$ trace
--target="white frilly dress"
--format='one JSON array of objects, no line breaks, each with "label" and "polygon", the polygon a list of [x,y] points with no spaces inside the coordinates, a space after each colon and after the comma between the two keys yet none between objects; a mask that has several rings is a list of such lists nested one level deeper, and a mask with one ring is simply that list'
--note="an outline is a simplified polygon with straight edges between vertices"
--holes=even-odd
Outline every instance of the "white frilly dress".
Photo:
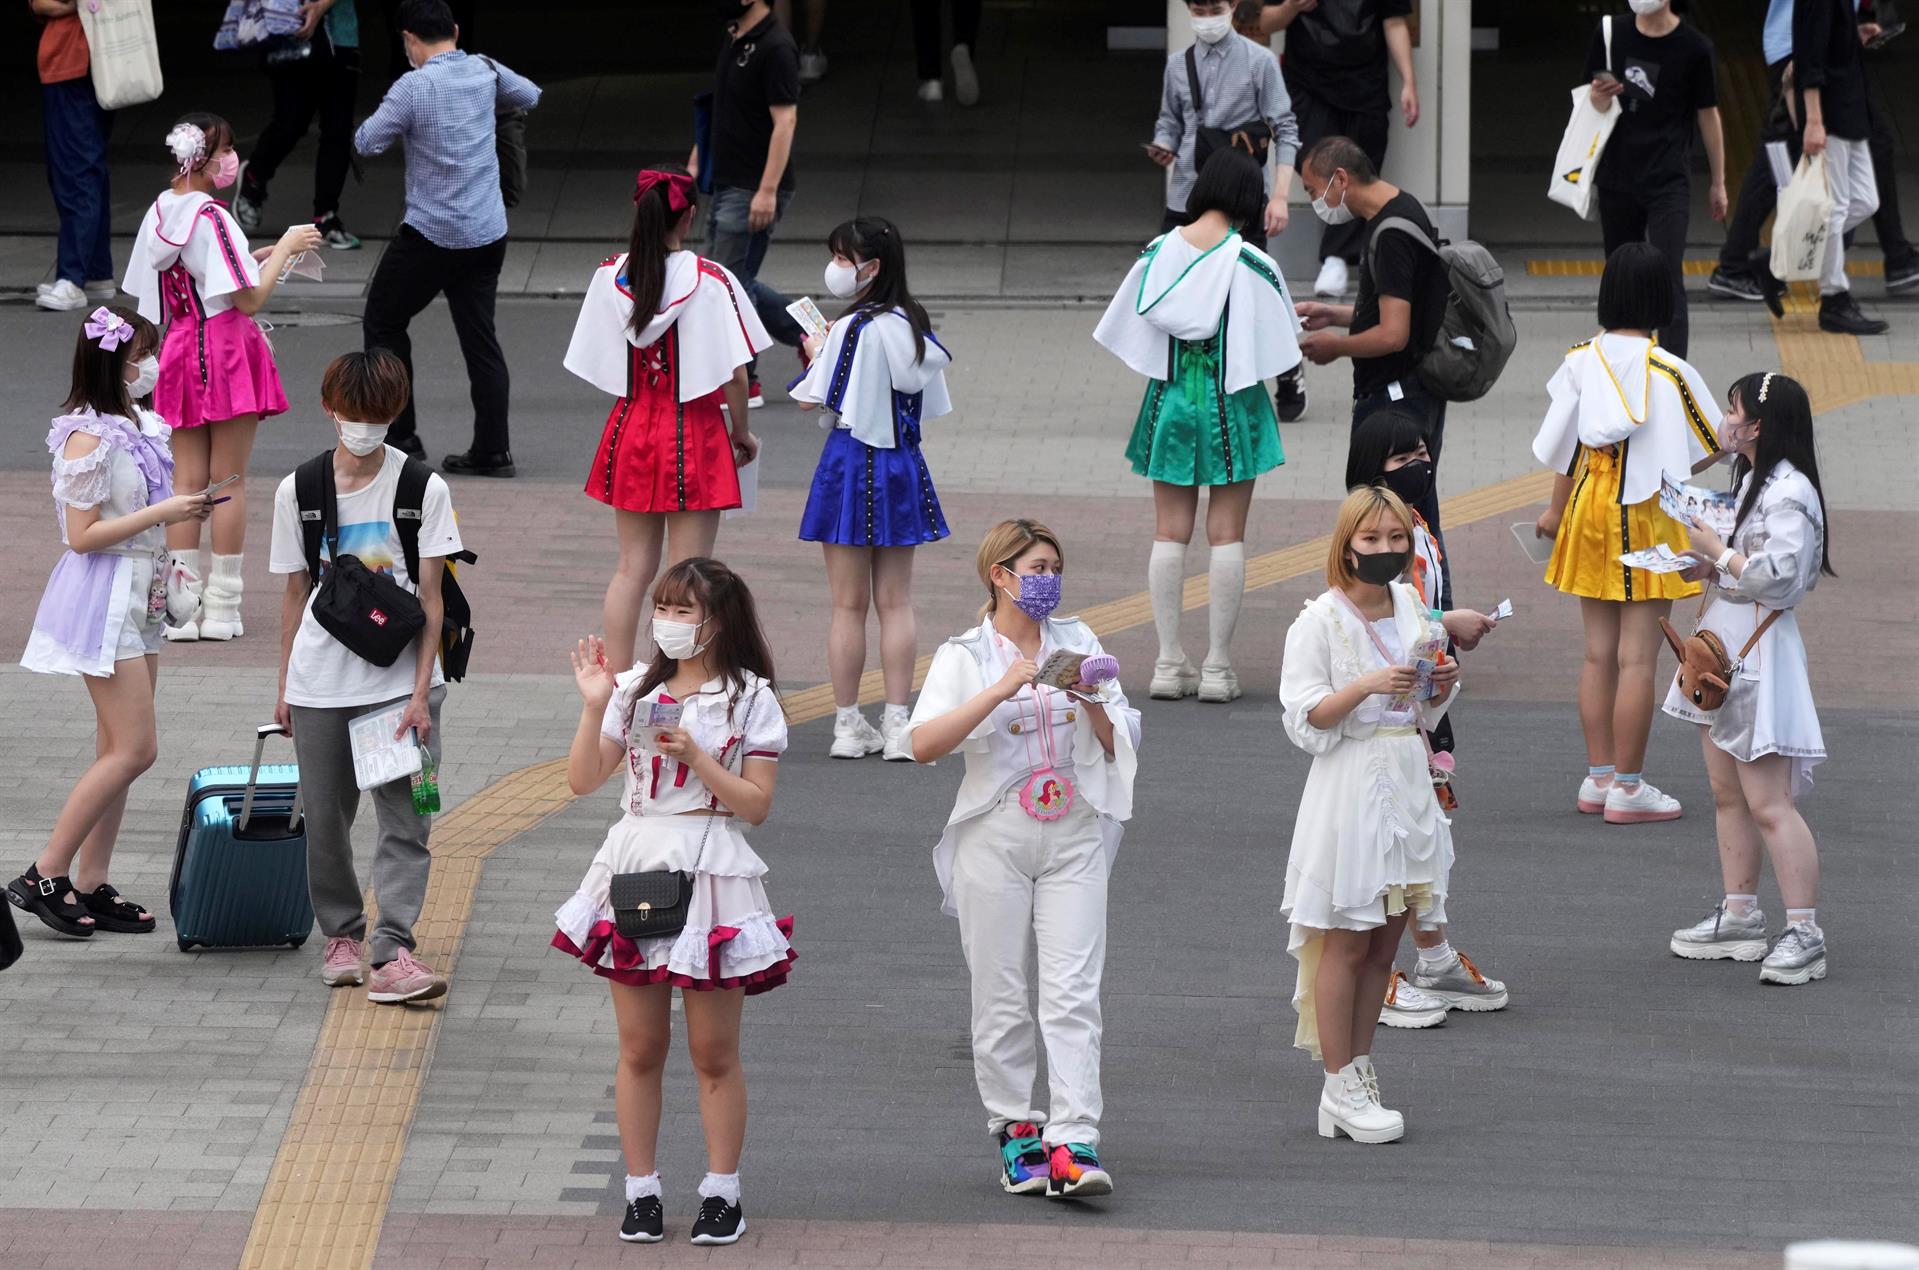
[{"label": "white frilly dress", "polygon": [[[750,996],[783,984],[797,955],[791,947],[792,917],[773,917],[761,879],[768,871],[732,815],[698,814],[721,806],[689,767],[659,753],[646,722],[651,703],[675,700],[660,685],[640,695],[644,665],[622,673],[603,717],[601,735],[626,747],[622,817],[609,830],[575,894],[556,911],[553,945],[613,981],[637,986],[664,982],[688,990],[744,989]],[[750,671],[736,701],[725,684],[714,679],[684,701],[680,727],[735,773],[749,760],[777,760],[787,745],[787,724],[776,692]],[[611,880],[616,873],[682,870],[696,875],[687,923],[679,935],[633,941],[618,933],[609,899]]]},{"label": "white frilly dress", "polygon": [[[1288,950],[1299,963],[1293,1002],[1299,1017],[1295,1045],[1320,1056],[1312,990],[1325,930],[1367,931],[1384,925],[1386,915],[1414,906],[1422,928],[1445,923],[1444,903],[1454,854],[1449,822],[1434,795],[1421,729],[1430,730],[1444,715],[1457,691],[1394,715],[1385,696],[1371,696],[1331,729],[1316,728],[1306,716],[1328,696],[1386,664],[1359,618],[1330,590],[1306,604],[1287,635],[1280,693],[1287,736],[1314,758],[1296,815],[1281,909],[1290,924]],[[1410,585],[1393,583],[1394,617],[1381,637],[1400,660],[1421,637],[1427,611]]]},{"label": "white frilly dress", "polygon": [[[1811,769],[1827,757],[1810,681],[1806,650],[1793,611],[1816,585],[1824,553],[1825,528],[1820,499],[1810,480],[1788,461],[1781,460],[1767,476],[1754,506],[1728,544],[1747,559],[1739,578],[1719,573],[1698,626],[1718,634],[1729,655],[1736,655],[1769,609],[1781,614],[1740,665],[1718,711],[1701,711],[1680,693],[1675,679],[1662,708],[1673,717],[1709,727],[1712,743],[1744,763],[1775,753],[1792,758],[1792,794],[1797,799],[1812,787]],[[1747,472],[1735,490],[1735,505],[1742,505],[1753,474]]]},{"label": "white frilly dress", "polygon": [[[56,564],[46,587],[20,664],[36,672],[111,677],[118,661],[154,654],[160,650],[165,609],[164,569],[165,527],[157,525],[111,547],[87,554],[68,550]],[[137,423],[116,415],[98,415],[90,408],[54,419],[46,442],[52,456],[52,490],[63,543],[67,543],[67,509],[97,509],[102,520],[117,519],[172,496],[171,430],[160,416],[136,405]],[[63,457],[66,445],[76,431],[96,436],[101,444],[74,460]]]}]

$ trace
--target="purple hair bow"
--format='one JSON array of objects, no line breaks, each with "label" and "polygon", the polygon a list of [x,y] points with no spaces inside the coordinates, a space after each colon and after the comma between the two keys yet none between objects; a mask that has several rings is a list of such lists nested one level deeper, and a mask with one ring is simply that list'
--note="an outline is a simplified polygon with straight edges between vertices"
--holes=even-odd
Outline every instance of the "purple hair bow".
[{"label": "purple hair bow", "polygon": [[102,306],[95,309],[89,317],[83,329],[84,335],[97,343],[103,351],[112,352],[133,337],[133,326],[107,307]]}]

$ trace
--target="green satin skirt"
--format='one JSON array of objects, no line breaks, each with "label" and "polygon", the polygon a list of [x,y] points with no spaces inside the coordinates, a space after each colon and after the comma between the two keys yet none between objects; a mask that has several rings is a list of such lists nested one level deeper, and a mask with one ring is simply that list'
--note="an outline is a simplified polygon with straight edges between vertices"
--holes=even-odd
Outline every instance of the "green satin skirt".
[{"label": "green satin skirt", "polygon": [[1211,486],[1250,480],[1284,463],[1274,404],[1261,382],[1232,393],[1224,392],[1218,336],[1201,341],[1173,341],[1173,377],[1149,381],[1126,452],[1134,472],[1149,479],[1184,486]]}]

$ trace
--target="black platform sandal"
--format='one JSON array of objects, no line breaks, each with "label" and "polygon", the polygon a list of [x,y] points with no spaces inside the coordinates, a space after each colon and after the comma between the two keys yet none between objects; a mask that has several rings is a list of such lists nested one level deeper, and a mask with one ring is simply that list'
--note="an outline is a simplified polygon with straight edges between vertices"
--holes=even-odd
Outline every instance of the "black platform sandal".
[{"label": "black platform sandal", "polygon": [[80,920],[92,916],[84,903],[67,903],[62,897],[74,890],[71,879],[64,875],[53,878],[44,878],[39,875],[36,866],[30,866],[26,872],[7,885],[7,899],[17,907],[38,917],[41,922],[58,933],[75,938],[91,938],[95,927]]},{"label": "black platform sandal", "polygon": [[76,893],[87,912],[95,918],[95,930],[123,933],[150,933],[156,928],[156,919],[145,909],[121,898],[119,892],[109,884],[104,884],[87,894]]}]

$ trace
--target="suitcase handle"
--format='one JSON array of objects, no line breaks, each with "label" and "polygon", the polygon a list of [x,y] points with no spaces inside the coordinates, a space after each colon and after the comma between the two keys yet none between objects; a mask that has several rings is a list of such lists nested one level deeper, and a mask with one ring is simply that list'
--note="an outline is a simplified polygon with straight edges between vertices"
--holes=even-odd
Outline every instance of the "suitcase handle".
[{"label": "suitcase handle", "polygon": [[[287,729],[276,722],[259,726],[256,730],[256,744],[243,794],[242,803],[236,829],[242,833],[247,829],[256,792],[256,784],[267,738],[272,735],[289,736]],[[296,788],[295,798],[291,808],[289,820],[289,832],[297,831],[302,818],[301,791]]]}]

